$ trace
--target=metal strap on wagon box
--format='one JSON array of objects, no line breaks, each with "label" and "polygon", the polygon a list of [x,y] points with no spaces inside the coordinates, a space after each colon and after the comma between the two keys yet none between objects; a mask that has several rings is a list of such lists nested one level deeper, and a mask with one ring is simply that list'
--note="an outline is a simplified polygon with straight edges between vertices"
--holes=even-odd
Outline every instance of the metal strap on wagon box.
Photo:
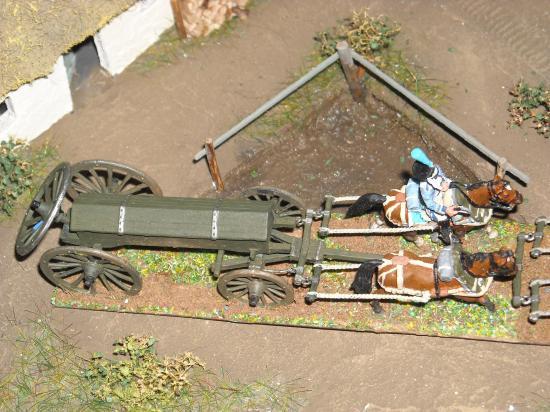
[{"label": "metal strap on wagon box", "polygon": [[216,209],[214,209],[212,213],[212,217],[211,234],[211,239],[215,241],[218,237],[218,223],[220,211]]}]

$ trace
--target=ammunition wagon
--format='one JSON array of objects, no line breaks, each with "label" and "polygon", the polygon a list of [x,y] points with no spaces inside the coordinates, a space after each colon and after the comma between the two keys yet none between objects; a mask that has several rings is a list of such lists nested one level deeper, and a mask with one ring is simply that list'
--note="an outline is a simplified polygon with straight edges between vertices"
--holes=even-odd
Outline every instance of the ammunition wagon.
[{"label": "ammunition wagon", "polygon": [[[210,250],[218,252],[210,271],[216,279],[219,293],[226,299],[238,299],[252,306],[273,306],[289,304],[294,301],[294,286],[310,288],[306,298],[309,302],[323,298],[331,298],[330,294],[317,294],[322,271],[342,267],[325,265],[326,259],[357,264],[368,260],[383,259],[381,255],[353,252],[326,247],[324,239],[312,237],[312,225],[315,220],[322,220],[321,227],[327,227],[331,210],[315,211],[304,207],[300,199],[282,190],[258,187],[247,190],[241,199],[216,199],[163,197],[159,186],[142,172],[122,164],[101,160],[79,162],[71,167],[68,163],[61,163],[48,175],[30,204],[22,223],[16,241],[16,253],[23,258],[35,249],[51,226],[55,224],[62,226],[60,241],[63,245],[46,251],[40,259],[40,269],[46,278],[61,289],[89,293],[120,290],[131,295],[136,294],[143,288],[140,274],[124,260],[106,251],[126,246]],[[272,264],[291,263],[286,269],[273,269]],[[301,236],[293,236],[295,230],[300,228]],[[312,272],[305,270],[306,265],[312,265]],[[238,256],[225,257],[227,252]]]}]

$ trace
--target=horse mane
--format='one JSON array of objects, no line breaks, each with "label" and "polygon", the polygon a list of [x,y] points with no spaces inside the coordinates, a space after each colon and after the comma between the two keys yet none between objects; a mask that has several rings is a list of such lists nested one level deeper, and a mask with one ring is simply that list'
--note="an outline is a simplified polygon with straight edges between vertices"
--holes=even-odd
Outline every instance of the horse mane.
[{"label": "horse mane", "polygon": [[487,259],[490,252],[479,252],[469,253],[461,250],[460,255],[460,259],[462,264],[464,268],[467,268],[472,266],[474,262]]}]

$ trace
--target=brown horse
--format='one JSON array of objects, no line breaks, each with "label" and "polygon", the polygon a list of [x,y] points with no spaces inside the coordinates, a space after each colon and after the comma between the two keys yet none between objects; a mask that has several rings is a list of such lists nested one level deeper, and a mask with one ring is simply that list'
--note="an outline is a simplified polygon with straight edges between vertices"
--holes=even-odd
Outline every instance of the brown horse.
[{"label": "brown horse", "polygon": [[[479,182],[471,184],[464,184],[453,182],[448,192],[453,202],[467,209],[471,216],[465,216],[462,220],[452,224],[455,233],[460,235],[474,227],[486,224],[492,215],[493,209],[499,209],[508,212],[523,201],[522,195],[516,190],[511,187],[510,183],[497,174],[493,180]],[[347,211],[346,218],[360,216],[370,211],[383,207],[385,217],[392,224],[399,227],[405,227],[412,226],[412,222],[406,206],[405,185],[400,190],[394,189],[385,195],[373,193],[368,193],[360,197]]]},{"label": "brown horse", "polygon": [[[513,251],[509,249],[502,249],[496,252],[486,253],[467,253],[458,249],[455,254],[456,260],[454,265],[455,277],[448,281],[442,281],[438,274],[437,261],[434,257],[419,256],[408,251],[402,251],[385,255],[383,261],[367,261],[360,266],[350,289],[359,294],[368,293],[389,293],[401,295],[418,295],[423,292],[429,294],[431,299],[437,299],[451,297],[470,303],[476,303],[484,306],[491,311],[495,310],[494,304],[485,296],[495,276],[513,277],[517,272],[517,268]],[[382,311],[379,300],[372,300],[371,305],[377,314]],[[372,292],[372,278],[376,274],[376,284],[382,288]]]}]

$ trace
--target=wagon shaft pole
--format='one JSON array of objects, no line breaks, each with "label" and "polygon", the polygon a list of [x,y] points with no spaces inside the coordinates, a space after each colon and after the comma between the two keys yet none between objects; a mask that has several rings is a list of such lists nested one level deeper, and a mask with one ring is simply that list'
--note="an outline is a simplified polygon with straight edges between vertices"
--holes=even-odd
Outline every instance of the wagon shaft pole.
[{"label": "wagon shaft pole", "polygon": [[336,260],[348,262],[353,263],[362,263],[368,260],[382,260],[384,255],[367,253],[349,251],[341,249],[327,248],[323,248],[323,255],[325,259],[332,260]]},{"label": "wagon shaft pole", "polygon": [[210,172],[217,191],[218,192],[224,191],[224,184],[220,173],[213,143],[212,139],[207,139],[205,145],[207,161]]},{"label": "wagon shaft pole", "polygon": [[354,100],[359,103],[364,103],[366,93],[361,83],[359,67],[355,65],[348,43],[345,40],[337,43],[336,49],[339,56],[341,65],[351,93]]}]

